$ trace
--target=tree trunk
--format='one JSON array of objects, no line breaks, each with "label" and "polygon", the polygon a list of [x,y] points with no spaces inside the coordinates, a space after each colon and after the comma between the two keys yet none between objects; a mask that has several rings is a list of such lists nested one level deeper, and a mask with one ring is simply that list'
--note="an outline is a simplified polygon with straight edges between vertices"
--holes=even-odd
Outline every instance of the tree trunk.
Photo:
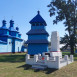
[{"label": "tree trunk", "polygon": [[70,38],[70,42],[71,54],[74,54],[74,48],[75,44],[74,46],[74,40],[72,39],[74,39],[72,35]]},{"label": "tree trunk", "polygon": [[74,46],[71,45],[71,54],[74,54]]}]

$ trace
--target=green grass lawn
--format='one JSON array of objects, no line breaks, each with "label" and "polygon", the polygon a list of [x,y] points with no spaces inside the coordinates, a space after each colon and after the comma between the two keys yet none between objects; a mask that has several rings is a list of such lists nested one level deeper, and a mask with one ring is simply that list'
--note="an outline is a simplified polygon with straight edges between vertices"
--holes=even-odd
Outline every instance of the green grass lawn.
[{"label": "green grass lawn", "polygon": [[[77,54],[73,55],[75,56],[74,59],[75,57],[75,62],[64,67],[59,70],[52,69],[48,69],[41,71],[43,70],[36,70],[29,68],[32,67],[26,64],[25,63],[25,53],[17,53],[15,54],[0,54],[0,77],[77,77],[77,60],[76,62],[77,58]],[[63,55],[68,54],[69,56],[69,53],[63,53]]]}]

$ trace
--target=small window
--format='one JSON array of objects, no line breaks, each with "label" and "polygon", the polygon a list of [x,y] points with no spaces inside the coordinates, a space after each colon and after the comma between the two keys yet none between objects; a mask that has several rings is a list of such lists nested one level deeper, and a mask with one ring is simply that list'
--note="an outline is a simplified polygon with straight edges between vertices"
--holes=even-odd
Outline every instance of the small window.
[{"label": "small window", "polygon": [[11,44],[11,42],[8,43]]},{"label": "small window", "polygon": [[42,22],[41,24],[40,22],[40,26],[43,26]]},{"label": "small window", "polygon": [[36,26],[39,26],[39,23],[37,23]]},{"label": "small window", "polygon": [[35,26],[34,22],[32,25],[33,26]]}]

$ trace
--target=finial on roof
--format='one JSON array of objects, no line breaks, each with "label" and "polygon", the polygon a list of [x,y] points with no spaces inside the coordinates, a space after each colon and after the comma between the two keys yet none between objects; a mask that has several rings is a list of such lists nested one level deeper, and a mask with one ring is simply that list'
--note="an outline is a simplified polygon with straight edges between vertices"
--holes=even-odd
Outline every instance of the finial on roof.
[{"label": "finial on roof", "polygon": [[40,11],[38,11],[38,14],[40,14]]},{"label": "finial on roof", "polygon": [[3,26],[6,26],[6,21],[4,19],[2,22]]},{"label": "finial on roof", "polygon": [[14,23],[14,21],[12,20],[10,20],[10,27],[13,27]]},{"label": "finial on roof", "polygon": [[14,21],[12,20],[10,20],[10,23],[14,24]]},{"label": "finial on roof", "polygon": [[20,28],[16,27],[16,30],[19,31],[19,29]]}]

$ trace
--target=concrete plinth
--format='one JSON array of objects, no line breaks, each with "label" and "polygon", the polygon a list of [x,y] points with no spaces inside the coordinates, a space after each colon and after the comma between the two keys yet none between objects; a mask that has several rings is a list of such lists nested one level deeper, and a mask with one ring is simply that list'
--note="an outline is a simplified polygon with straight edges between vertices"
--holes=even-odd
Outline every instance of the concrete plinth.
[{"label": "concrete plinth", "polygon": [[53,31],[55,32],[52,32],[51,39],[51,51],[54,52],[60,52],[60,46],[59,48],[60,43],[60,39],[59,35],[57,31]]}]

